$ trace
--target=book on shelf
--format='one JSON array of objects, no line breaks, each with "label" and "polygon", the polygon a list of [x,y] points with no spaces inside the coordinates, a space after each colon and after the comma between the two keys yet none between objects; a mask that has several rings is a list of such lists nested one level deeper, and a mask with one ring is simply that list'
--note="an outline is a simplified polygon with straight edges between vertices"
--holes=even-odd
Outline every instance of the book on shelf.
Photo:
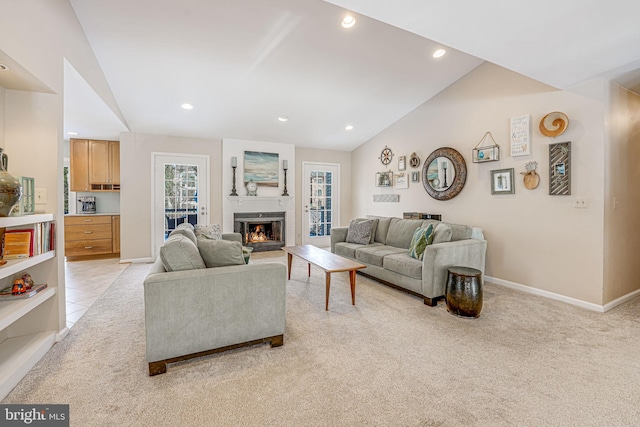
[{"label": "book on shelf", "polygon": [[6,229],[4,237],[4,241],[3,258],[7,260],[28,258],[55,249],[55,222],[34,223],[32,227],[26,228]]},{"label": "book on shelf", "polygon": [[27,258],[33,255],[34,229],[15,229],[11,230],[6,230],[4,237],[4,253],[3,258],[8,260],[15,259]]},{"label": "book on shelf", "polygon": [[13,286],[8,287],[4,289],[0,290],[0,301],[8,301],[20,299],[25,299],[30,298],[48,287],[47,283],[35,285],[29,290],[24,293],[19,294],[15,295],[12,294],[12,290]]}]

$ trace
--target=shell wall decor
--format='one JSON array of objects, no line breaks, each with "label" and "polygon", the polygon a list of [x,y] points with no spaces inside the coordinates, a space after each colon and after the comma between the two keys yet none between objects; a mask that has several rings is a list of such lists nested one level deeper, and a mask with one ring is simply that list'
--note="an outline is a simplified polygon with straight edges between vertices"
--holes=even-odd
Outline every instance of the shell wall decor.
[{"label": "shell wall decor", "polygon": [[539,127],[541,133],[546,136],[553,137],[558,136],[565,132],[567,128],[569,123],[569,119],[564,113],[560,112],[551,112],[543,117],[540,122]]}]

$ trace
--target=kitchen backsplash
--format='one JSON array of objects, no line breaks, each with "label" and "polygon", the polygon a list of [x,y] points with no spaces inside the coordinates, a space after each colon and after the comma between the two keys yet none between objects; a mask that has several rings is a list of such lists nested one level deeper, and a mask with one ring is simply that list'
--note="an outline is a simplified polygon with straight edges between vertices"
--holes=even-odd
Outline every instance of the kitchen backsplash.
[{"label": "kitchen backsplash", "polygon": [[79,206],[77,199],[84,196],[94,196],[96,199],[96,213],[120,213],[120,193],[118,192],[110,193],[104,192],[76,192],[76,199],[74,205],[76,209],[76,213],[80,213]]}]

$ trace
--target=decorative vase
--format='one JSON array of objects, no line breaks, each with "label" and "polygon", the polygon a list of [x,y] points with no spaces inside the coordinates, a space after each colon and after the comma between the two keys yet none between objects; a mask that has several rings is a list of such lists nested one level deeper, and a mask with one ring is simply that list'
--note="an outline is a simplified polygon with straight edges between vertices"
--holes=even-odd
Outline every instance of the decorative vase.
[{"label": "decorative vase", "polygon": [[[5,217],[9,216],[12,209],[19,201],[22,195],[22,186],[18,180],[6,171],[5,162],[0,161],[0,217]],[[0,158],[2,158],[3,152],[2,154],[3,149],[0,147]]]}]

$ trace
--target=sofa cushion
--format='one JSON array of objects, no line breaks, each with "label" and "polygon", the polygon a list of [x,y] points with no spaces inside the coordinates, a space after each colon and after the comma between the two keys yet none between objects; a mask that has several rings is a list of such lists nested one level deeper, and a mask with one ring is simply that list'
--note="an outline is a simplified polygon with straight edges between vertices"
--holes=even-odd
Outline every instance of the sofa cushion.
[{"label": "sofa cushion", "polygon": [[433,239],[433,225],[429,224],[426,228],[419,228],[415,231],[410,244],[408,252],[409,256],[416,259],[421,260],[423,259],[425,249],[427,245],[432,243]]},{"label": "sofa cushion", "polygon": [[443,223],[439,223],[434,230],[434,235],[432,243],[435,244],[440,243],[447,242],[451,241],[452,231],[451,227],[447,224]]},{"label": "sofa cushion", "polygon": [[174,271],[180,271],[206,268],[206,267],[196,245],[187,237],[181,234],[175,234],[167,239],[164,244],[160,247],[160,258],[164,267],[167,272]]},{"label": "sofa cushion", "polygon": [[366,247],[377,246],[383,246],[379,243],[374,243],[370,245],[362,246],[364,245],[342,242],[340,242],[335,244],[335,254],[346,257],[354,259],[356,258],[356,250],[360,248]]},{"label": "sofa cushion", "polygon": [[196,224],[195,229],[195,236],[198,237],[202,236],[210,239],[217,240],[221,240],[222,238],[220,224],[212,224],[204,225]]},{"label": "sofa cushion", "polygon": [[422,281],[422,268],[423,262],[414,258],[413,258],[405,253],[401,253],[384,256],[383,267],[387,270]]},{"label": "sofa cushion", "polygon": [[198,249],[207,268],[219,267],[233,265],[244,265],[245,263],[242,246],[241,243],[235,241],[219,240],[212,239],[201,235],[197,240],[198,244]]},{"label": "sofa cushion", "polygon": [[374,238],[374,242],[377,242],[382,244],[386,244],[387,235],[388,233],[389,227],[392,217],[382,217],[371,215],[367,215],[367,219],[377,219],[378,222]]},{"label": "sofa cushion", "polygon": [[470,239],[472,234],[472,227],[465,225],[446,223],[452,228],[452,234],[451,241],[456,241]]},{"label": "sofa cushion", "polygon": [[421,227],[424,221],[422,220],[414,220],[408,219],[392,218],[390,224],[387,236],[386,244],[392,246],[399,248],[408,249],[414,233],[417,228]]},{"label": "sofa cushion", "polygon": [[406,253],[406,248],[403,249],[385,245],[368,245],[356,249],[356,254],[355,258],[359,261],[364,263],[381,267],[383,266],[383,260],[385,256],[400,253]]},{"label": "sofa cushion", "polygon": [[361,244],[365,245],[370,243],[372,234],[373,228],[375,224],[374,220],[367,220],[359,221],[355,219],[350,221],[350,223],[347,234],[346,239],[346,243],[354,243]]},{"label": "sofa cushion", "polygon": [[371,237],[369,243],[370,244],[374,243],[375,236],[377,231],[379,220],[378,218],[356,218],[356,221],[360,222],[365,221],[371,220],[374,221],[373,227],[372,228]]},{"label": "sofa cushion", "polygon": [[188,238],[195,244],[197,244],[196,236],[192,228],[186,227],[188,226],[183,226],[183,224],[181,224],[169,234],[169,237],[176,235],[182,235]]}]

